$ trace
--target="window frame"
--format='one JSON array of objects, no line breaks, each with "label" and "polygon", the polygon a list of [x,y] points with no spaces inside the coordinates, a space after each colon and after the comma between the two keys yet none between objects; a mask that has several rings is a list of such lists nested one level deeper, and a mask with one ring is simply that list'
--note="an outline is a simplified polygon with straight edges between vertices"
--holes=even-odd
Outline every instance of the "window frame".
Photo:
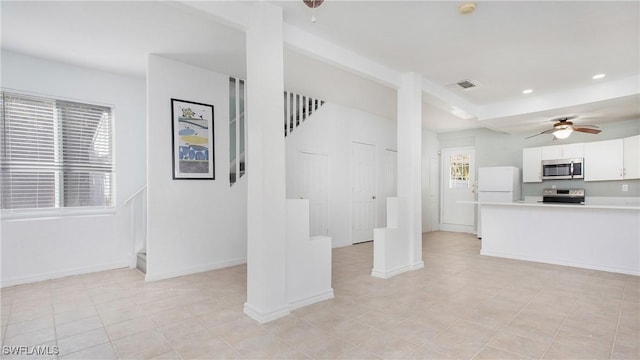
[{"label": "window frame", "polygon": [[[27,208],[5,209],[0,208],[0,220],[14,220],[18,221],[32,219],[50,219],[81,216],[90,216],[115,215],[117,207],[117,174],[116,123],[116,105],[99,101],[90,100],[26,91],[5,87],[0,87],[0,92],[5,93],[28,97],[37,97],[57,101],[70,102],[111,108],[111,136],[112,176],[111,205],[95,206],[58,207],[40,208]],[[62,190],[62,196],[64,196],[64,190]]]}]

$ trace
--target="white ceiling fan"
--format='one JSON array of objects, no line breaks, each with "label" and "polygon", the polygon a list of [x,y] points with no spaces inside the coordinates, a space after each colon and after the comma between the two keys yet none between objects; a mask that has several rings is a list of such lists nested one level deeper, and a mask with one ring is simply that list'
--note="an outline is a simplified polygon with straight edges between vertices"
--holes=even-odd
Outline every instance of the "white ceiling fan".
[{"label": "white ceiling fan", "polygon": [[595,125],[587,125],[575,126],[571,120],[576,118],[579,116],[566,116],[549,120],[554,122],[553,128],[546,130],[534,135],[524,138],[527,139],[540,135],[545,134],[553,134],[556,139],[565,139],[569,137],[573,132],[580,132],[592,134],[597,134],[602,131]]}]

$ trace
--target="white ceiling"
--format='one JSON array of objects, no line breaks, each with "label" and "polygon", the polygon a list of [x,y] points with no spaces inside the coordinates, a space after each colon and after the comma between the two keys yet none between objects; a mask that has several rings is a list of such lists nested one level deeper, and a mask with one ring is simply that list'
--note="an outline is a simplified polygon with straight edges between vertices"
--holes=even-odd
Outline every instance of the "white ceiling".
[{"label": "white ceiling", "polygon": [[[310,23],[312,11],[300,1],[270,1],[284,9],[285,22],[399,72],[418,72],[431,82],[475,106],[490,106],[503,103],[524,101],[600,84],[616,82],[640,74],[640,2],[478,1],[475,13],[463,16],[457,12],[459,1],[348,1],[328,0],[316,10],[317,23]],[[148,53],[158,54],[234,76],[245,77],[244,33],[216,23],[213,18],[182,3],[141,1],[113,2],[39,2],[2,0],[1,4],[2,48],[56,60],[144,77]],[[395,89],[290,49],[285,49],[285,85],[287,89],[370,112],[386,118],[395,118],[396,108]],[[533,133],[546,129],[549,119],[567,114],[589,116],[588,123],[596,124],[640,117],[638,102],[639,85],[634,95],[602,102],[551,109],[526,105],[528,114],[464,120],[443,110],[450,105],[435,103],[427,93],[423,99],[423,125],[435,131],[449,131],[483,126],[510,133]],[[463,90],[449,84],[468,78],[479,85],[474,90]],[[596,82],[590,77],[597,73],[607,73],[606,78]],[[526,88],[534,89],[533,94],[524,95],[520,92]]]},{"label": "white ceiling", "polygon": [[1,10],[2,50],[10,50],[69,63],[137,76],[145,76],[148,53],[158,54],[208,68],[216,68],[232,76],[245,76],[245,38],[243,33],[217,23],[210,18],[183,5],[170,2],[132,1],[13,1],[1,0]]},{"label": "white ceiling", "polygon": [[509,1],[496,1],[478,2],[476,11],[470,15],[458,14],[459,1],[327,1],[316,10],[317,23],[310,23],[311,10],[298,1],[277,3],[285,8],[284,17],[286,22],[376,60],[394,69],[419,72],[439,85],[446,86],[467,78],[479,84],[478,88],[460,92],[474,104],[484,105],[520,96],[523,89],[532,88],[536,93],[555,92],[569,88],[590,85],[592,75],[605,72],[609,81],[637,74],[640,60],[639,2]]}]

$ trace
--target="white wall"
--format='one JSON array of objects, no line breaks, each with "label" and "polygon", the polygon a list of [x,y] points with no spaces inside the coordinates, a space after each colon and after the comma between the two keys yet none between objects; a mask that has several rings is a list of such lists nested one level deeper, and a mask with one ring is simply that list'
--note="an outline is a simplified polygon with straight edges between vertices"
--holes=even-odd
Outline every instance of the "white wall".
[{"label": "white wall", "polygon": [[333,240],[333,247],[351,244],[350,202],[351,194],[350,182],[351,172],[350,164],[352,141],[376,145],[376,170],[377,174],[376,189],[376,227],[382,227],[385,223],[384,155],[385,149],[396,150],[396,126],[395,122],[358,110],[326,102],[321,108],[291,133],[286,139],[285,144],[286,150],[287,198],[294,199],[299,198],[299,185],[297,173],[300,168],[298,153],[307,152],[328,155],[330,177],[329,192],[329,204],[328,234]]},{"label": "white wall", "polygon": [[[214,269],[246,262],[247,225],[246,221],[247,189],[246,178],[251,174],[251,164],[247,162],[247,174],[231,187],[229,181],[229,77],[196,67],[150,54],[147,78],[148,100],[147,134],[148,138],[148,220],[147,255],[147,280],[154,280]],[[172,180],[171,124],[171,98],[214,105],[214,116],[215,180]]]},{"label": "white wall", "polygon": [[123,205],[125,200],[145,184],[145,80],[46,60],[12,52],[2,49],[2,87],[6,89],[85,102],[111,105],[114,110],[116,173],[116,213],[107,215],[11,220],[1,220],[2,286],[38,281],[53,278],[127,266],[130,259],[129,209]]},{"label": "white wall", "polygon": [[440,174],[439,140],[436,133],[427,130],[423,130],[422,139],[422,231],[427,232],[439,230]]}]

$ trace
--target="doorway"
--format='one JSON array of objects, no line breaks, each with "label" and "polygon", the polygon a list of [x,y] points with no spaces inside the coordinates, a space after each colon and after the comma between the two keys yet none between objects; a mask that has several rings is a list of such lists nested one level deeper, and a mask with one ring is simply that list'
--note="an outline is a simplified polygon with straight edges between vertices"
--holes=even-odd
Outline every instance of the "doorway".
[{"label": "doorway", "polygon": [[373,230],[375,225],[376,207],[376,183],[375,160],[375,146],[363,143],[352,142],[351,160],[352,164],[351,169],[351,242],[354,244],[373,240]]},{"label": "doorway", "polygon": [[475,222],[475,205],[460,203],[462,201],[475,201],[475,148],[471,147],[442,149],[441,208],[441,230],[473,233]]}]

